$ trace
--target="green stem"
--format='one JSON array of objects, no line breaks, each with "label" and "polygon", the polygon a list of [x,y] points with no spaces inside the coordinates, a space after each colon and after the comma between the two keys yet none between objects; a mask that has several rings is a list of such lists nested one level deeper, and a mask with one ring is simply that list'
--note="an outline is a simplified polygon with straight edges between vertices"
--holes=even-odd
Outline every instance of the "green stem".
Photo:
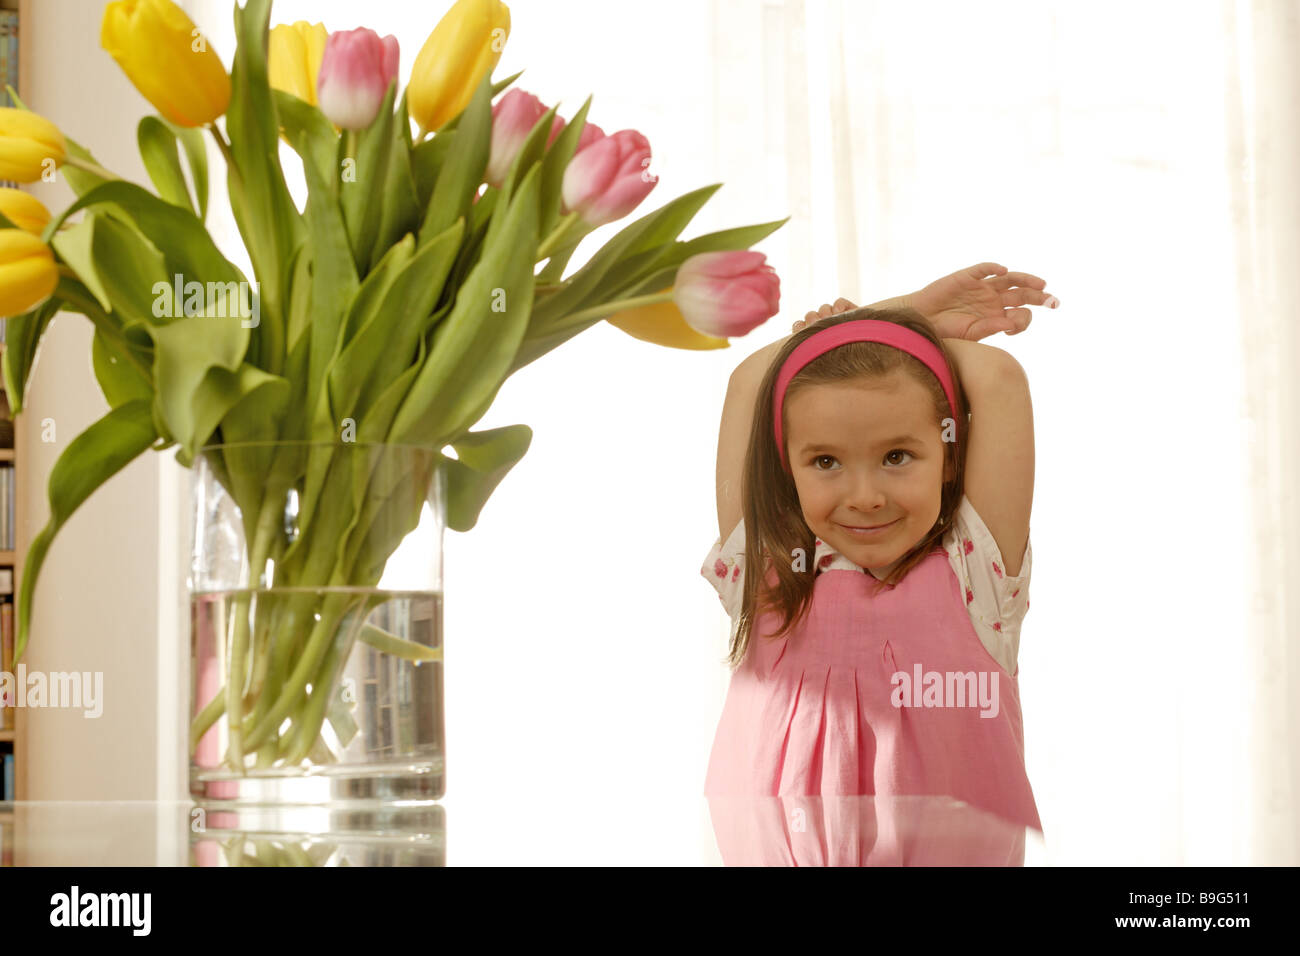
[{"label": "green stem", "polygon": [[381,653],[415,662],[442,660],[442,648],[430,648],[412,641],[400,638],[372,625],[364,625],[357,639]]},{"label": "green stem", "polygon": [[279,528],[281,513],[272,497],[268,496],[262,501],[250,554],[249,587],[235,597],[233,604],[234,626],[229,654],[228,678],[226,688],[226,711],[228,734],[228,760],[233,770],[243,770],[244,746],[242,736],[242,721],[245,673],[247,666],[249,627],[249,605],[253,590],[261,588],[261,576],[264,569],[272,538]]},{"label": "green stem", "polygon": [[66,154],[62,165],[71,166],[91,173],[107,180],[120,180],[121,177],[97,163]]},{"label": "green stem", "polygon": [[225,138],[214,121],[207,127],[212,134],[230,170],[236,169],[235,163],[229,142]]},{"label": "green stem", "polygon": [[321,604],[320,619],[316,624],[288,679],[281,688],[278,698],[270,710],[252,730],[248,738],[249,746],[258,746],[278,726],[294,707],[305,692],[306,685],[314,674],[329,647],[329,643],[347,606],[349,594],[329,593]]},{"label": "green stem", "polygon": [[540,261],[550,256],[555,249],[559,247],[568,232],[579,219],[579,213],[575,212],[570,213],[558,222],[556,226],[538,247],[536,254],[535,261]]},{"label": "green stem", "polygon": [[672,289],[663,292],[640,296],[606,303],[567,315],[553,326],[547,329],[548,332],[558,331],[570,325],[579,324],[591,319],[608,317],[621,311],[672,300],[673,294]]},{"label": "green stem", "polygon": [[355,607],[349,607],[326,654],[312,680],[312,688],[306,704],[296,718],[294,731],[286,750],[282,750],[288,766],[295,766],[307,755],[320,732],[339,669],[344,665],[353,645],[356,632],[364,622],[367,612],[365,596]]},{"label": "green stem", "polygon": [[222,688],[193,720],[191,724],[190,737],[190,755],[192,756],[196,753],[199,742],[206,733],[225,711],[226,699],[224,688]]}]

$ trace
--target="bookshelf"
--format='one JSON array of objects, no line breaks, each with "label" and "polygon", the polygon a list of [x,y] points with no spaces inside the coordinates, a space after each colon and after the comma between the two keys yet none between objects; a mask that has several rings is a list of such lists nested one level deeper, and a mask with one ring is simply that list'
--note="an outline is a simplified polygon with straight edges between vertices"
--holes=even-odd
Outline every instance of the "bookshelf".
[{"label": "bookshelf", "polygon": [[[24,516],[29,480],[25,472],[23,457],[26,415],[12,416],[7,395],[0,407],[0,417],[12,418],[12,443],[6,434],[0,444],[0,476],[7,471],[12,477],[11,523],[6,519],[10,541],[0,541],[0,578],[8,572],[13,581],[10,594],[0,594],[0,602],[11,604],[18,592],[19,580],[28,545]],[[13,755],[13,799],[22,800],[28,795],[25,776],[26,726],[23,707],[9,709],[11,719],[8,723],[0,721],[0,755]],[[0,76],[2,82],[11,82],[23,96],[30,88],[30,37],[29,32],[34,6],[32,0],[0,0],[0,12],[17,15],[17,75]],[[15,848],[12,811],[0,811],[0,866],[13,865]],[[0,660],[0,668],[13,671],[11,659]],[[0,340],[0,355],[7,346]],[[2,105],[10,105],[6,95]],[[2,37],[0,42],[8,43],[8,37]],[[0,393],[5,388],[0,378]]]}]

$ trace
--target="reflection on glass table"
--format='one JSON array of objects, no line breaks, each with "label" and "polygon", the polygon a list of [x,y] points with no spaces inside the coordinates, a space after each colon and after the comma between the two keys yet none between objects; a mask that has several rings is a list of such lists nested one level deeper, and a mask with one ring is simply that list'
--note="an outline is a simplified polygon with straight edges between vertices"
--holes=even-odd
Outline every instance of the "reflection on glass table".
[{"label": "reflection on glass table", "polygon": [[[469,809],[459,810],[459,852],[448,854],[449,811],[441,802],[406,806],[344,805],[238,807],[198,806],[189,801],[29,801],[0,804],[0,866],[332,866],[591,865],[888,866],[996,866],[1047,865],[1043,835],[946,797],[804,796],[670,800],[661,796],[570,798],[548,805],[526,793],[510,795],[475,818]],[[698,806],[701,838],[696,850],[666,861],[656,829],[665,817],[677,822],[693,802]]]}]

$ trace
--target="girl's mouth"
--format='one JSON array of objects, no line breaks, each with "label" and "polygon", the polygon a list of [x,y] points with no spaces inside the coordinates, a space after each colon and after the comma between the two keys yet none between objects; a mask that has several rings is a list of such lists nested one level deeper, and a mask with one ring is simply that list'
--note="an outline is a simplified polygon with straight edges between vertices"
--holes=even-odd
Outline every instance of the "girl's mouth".
[{"label": "girl's mouth", "polygon": [[839,525],[840,528],[850,535],[858,537],[872,537],[881,535],[887,532],[897,524],[900,519],[895,519],[895,521],[882,525],[870,528],[857,528],[843,525]]}]

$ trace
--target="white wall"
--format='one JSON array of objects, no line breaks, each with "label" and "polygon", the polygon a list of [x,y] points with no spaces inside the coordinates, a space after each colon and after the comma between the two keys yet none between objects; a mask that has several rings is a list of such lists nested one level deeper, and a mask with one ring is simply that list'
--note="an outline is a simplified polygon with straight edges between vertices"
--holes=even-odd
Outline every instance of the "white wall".
[{"label": "white wall", "polygon": [[[26,796],[33,800],[115,800],[181,796],[179,754],[171,756],[171,734],[159,735],[159,701],[174,700],[175,677],[160,687],[159,669],[171,673],[179,659],[179,588],[158,567],[176,568],[177,521],[160,522],[160,510],[178,502],[177,483],[185,476],[168,454],[147,453],[98,490],[64,527],[49,552],[36,593],[27,664],[29,670],[102,672],[104,703],[100,718],[87,719],[81,711],[31,708],[26,711]],[[31,52],[25,102],[91,150],[101,163],[130,179],[147,183],[135,144],[135,124],[149,109],[99,43],[100,5],[78,0],[40,0],[22,26]],[[91,324],[84,317],[66,312],[54,319],[39,351],[26,410],[25,444],[18,450],[27,484],[20,492],[25,514],[21,532],[28,544],[48,519],[47,479],[55,461],[71,440],[108,410],[95,382],[90,363]],[[56,213],[75,197],[63,181],[36,185],[34,193]],[[158,766],[160,741],[168,763],[161,785]],[[45,421],[52,423],[54,441],[46,442]]]}]

